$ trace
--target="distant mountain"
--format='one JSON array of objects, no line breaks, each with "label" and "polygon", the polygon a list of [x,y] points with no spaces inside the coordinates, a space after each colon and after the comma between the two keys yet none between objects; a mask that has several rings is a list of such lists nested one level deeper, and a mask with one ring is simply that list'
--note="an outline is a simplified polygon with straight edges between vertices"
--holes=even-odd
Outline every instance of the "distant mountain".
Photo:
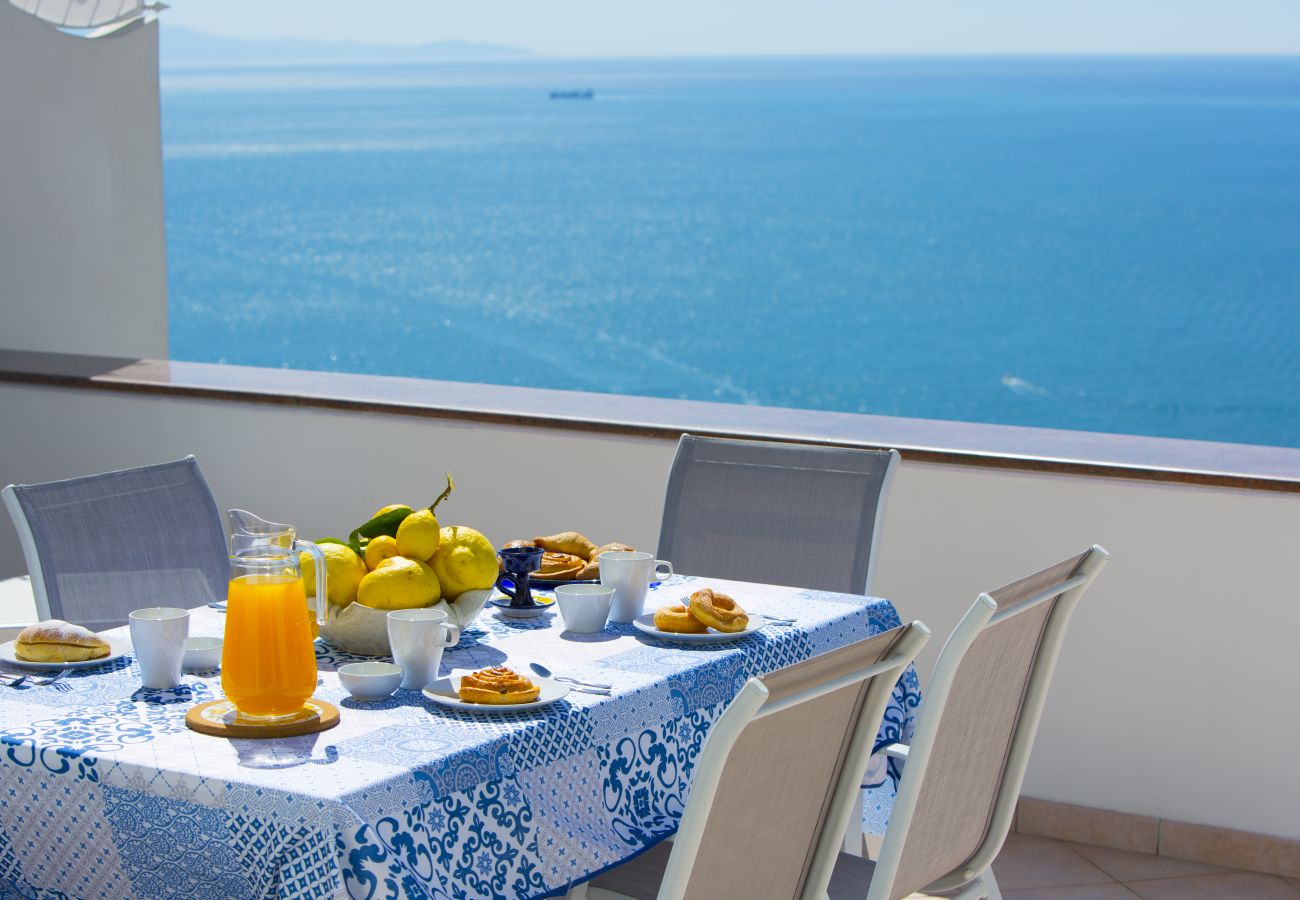
[{"label": "distant mountain", "polygon": [[413,45],[380,45],[344,42],[323,42],[295,39],[267,39],[251,40],[221,37],[166,24],[164,19],[160,32],[160,66],[171,68],[198,66],[253,65],[300,65],[304,64],[495,60],[528,57],[532,51],[510,46],[464,42],[455,40]]}]

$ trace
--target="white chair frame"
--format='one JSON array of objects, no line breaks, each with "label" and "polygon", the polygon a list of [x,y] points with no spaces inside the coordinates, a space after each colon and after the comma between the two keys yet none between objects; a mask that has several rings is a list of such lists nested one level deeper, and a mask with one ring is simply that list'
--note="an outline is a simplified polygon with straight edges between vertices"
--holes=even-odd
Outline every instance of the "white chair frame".
[{"label": "white chair frame", "polygon": [[1042,590],[1008,610],[999,612],[997,602],[987,593],[980,594],[944,644],[928,687],[911,745],[894,744],[884,751],[907,762],[866,900],[889,900],[902,857],[911,821],[947,700],[964,656],[983,628],[1060,595],[1060,599],[1045,627],[1024,698],[1019,719],[984,841],[962,871],[953,871],[925,888],[927,892],[952,893],[951,900],[1001,900],[1002,896],[991,867],[1009,831],[1053,673],[1070,618],[1083,592],[1110,558],[1106,550],[1095,544],[1072,577]]},{"label": "white chair frame", "polygon": [[[658,900],[675,900],[684,896],[714,800],[731,751],[739,736],[751,722],[870,678],[896,672],[899,677],[930,638],[930,630],[918,620],[902,635],[887,657],[873,665],[765,706],[770,692],[758,678],[750,678],[711,729],[699,757],[688,802],[673,840],[673,848],[658,892]],[[866,726],[855,733],[846,754],[840,783],[835,785],[823,835],[817,846],[807,881],[809,888],[804,900],[815,900],[823,896],[838,856],[842,833],[847,828],[859,789],[860,773],[866,769],[883,713],[897,678],[878,677],[872,684],[863,707]],[[564,900],[628,900],[625,895],[583,883],[572,888]]]},{"label": "white chair frame", "polygon": [[0,496],[14,523],[26,563],[37,614],[37,621],[48,620],[51,616],[42,568],[30,525],[15,492],[15,484],[9,484],[0,491]]}]

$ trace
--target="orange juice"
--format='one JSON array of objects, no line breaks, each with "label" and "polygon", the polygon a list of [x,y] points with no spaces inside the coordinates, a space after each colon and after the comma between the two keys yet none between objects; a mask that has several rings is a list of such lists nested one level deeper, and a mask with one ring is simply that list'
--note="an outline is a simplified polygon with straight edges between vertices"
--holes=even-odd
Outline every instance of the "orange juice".
[{"label": "orange juice", "polygon": [[294,575],[287,572],[245,575],[232,579],[229,585],[221,678],[223,691],[243,715],[264,717],[286,716],[297,712],[314,691],[317,681],[316,661],[303,583]]}]

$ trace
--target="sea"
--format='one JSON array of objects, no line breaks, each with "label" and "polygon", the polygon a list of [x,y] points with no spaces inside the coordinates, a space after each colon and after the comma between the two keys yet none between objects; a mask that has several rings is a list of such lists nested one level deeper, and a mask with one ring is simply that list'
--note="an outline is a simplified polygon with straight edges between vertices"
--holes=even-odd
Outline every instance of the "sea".
[{"label": "sea", "polygon": [[[185,360],[379,374],[799,408],[1300,447],[1300,57],[920,57],[509,61],[281,68],[164,69],[161,85],[172,358]],[[590,91],[591,99],[553,98],[551,92]]]}]

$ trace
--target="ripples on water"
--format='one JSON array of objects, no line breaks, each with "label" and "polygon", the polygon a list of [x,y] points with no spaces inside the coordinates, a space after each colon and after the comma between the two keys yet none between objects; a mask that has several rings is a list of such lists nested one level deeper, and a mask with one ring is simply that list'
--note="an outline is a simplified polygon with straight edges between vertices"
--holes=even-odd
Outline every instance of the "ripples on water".
[{"label": "ripples on water", "polygon": [[[1300,60],[919,60],[543,62],[377,68],[165,72],[162,84],[173,357],[184,359],[390,374],[785,406],[1300,446]],[[552,88],[595,88],[595,101],[550,101]]]}]

